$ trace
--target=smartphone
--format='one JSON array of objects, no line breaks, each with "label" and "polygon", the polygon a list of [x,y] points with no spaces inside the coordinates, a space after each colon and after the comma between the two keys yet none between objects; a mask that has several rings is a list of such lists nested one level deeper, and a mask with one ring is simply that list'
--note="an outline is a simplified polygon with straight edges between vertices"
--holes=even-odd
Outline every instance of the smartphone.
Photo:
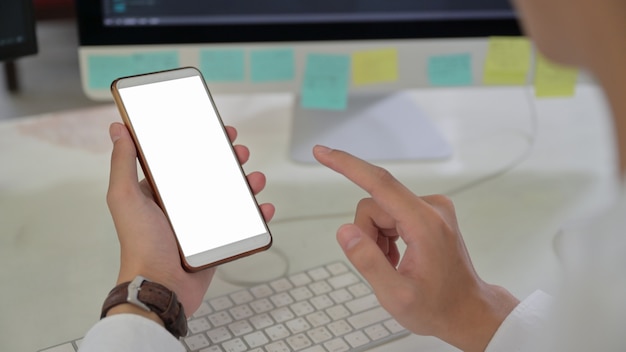
[{"label": "smartphone", "polygon": [[200,72],[192,67],[119,78],[112,83],[111,90],[123,120],[131,134],[138,152],[138,159],[158,203],[164,212],[176,237],[183,267],[190,272],[198,271],[267,249],[272,245],[272,237],[232,145],[215,104]]}]

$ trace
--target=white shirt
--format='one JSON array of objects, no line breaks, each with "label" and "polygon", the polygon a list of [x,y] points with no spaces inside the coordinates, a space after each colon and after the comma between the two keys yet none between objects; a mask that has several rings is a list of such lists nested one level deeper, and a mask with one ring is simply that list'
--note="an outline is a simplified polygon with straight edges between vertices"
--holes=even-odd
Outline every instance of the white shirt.
[{"label": "white shirt", "polygon": [[[562,291],[554,299],[541,291],[536,291],[518,305],[503,322],[488,345],[486,352],[597,351],[626,351],[626,187],[622,186],[615,203],[599,215],[561,236],[557,248],[565,269],[565,280]],[[183,345],[161,326],[146,318],[130,314],[122,314],[105,318],[94,325],[86,335],[81,345],[80,352],[132,352],[150,351],[155,352],[185,351]]]}]

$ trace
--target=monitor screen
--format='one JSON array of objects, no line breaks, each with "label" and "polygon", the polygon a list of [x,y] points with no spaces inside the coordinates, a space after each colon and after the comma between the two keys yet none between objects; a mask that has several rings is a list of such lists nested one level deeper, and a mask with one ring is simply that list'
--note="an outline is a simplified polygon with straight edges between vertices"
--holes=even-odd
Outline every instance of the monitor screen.
[{"label": "monitor screen", "polygon": [[347,1],[325,0],[308,1],[276,0],[245,1],[241,0],[219,0],[215,1],[145,0],[140,1],[122,0],[102,0],[98,1],[79,1],[79,16],[81,31],[81,44],[86,45],[154,44],[168,43],[279,41],[422,38],[458,37],[520,34],[514,13],[508,0],[428,0],[424,1],[404,0],[351,0]]},{"label": "monitor screen", "polygon": [[11,60],[23,56],[37,53],[37,46],[35,32],[35,25],[32,1],[28,0],[2,0],[0,3],[0,61]]}]

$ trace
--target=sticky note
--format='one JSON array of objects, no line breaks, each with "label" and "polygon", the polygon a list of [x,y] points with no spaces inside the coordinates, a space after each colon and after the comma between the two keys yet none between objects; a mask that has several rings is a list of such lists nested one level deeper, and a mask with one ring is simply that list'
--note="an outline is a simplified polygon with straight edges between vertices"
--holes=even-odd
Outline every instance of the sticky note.
[{"label": "sticky note", "polygon": [[123,55],[92,55],[87,58],[88,80],[88,86],[92,89],[108,89],[113,80],[121,77],[175,68],[179,67],[179,54],[175,51],[166,51],[162,52],[151,52]]},{"label": "sticky note", "polygon": [[92,55],[87,58],[88,81],[87,83],[89,88],[94,89],[109,89],[112,81],[120,77],[132,75],[133,73],[133,68],[131,56],[125,55]]},{"label": "sticky note", "polygon": [[352,60],[352,78],[355,86],[397,81],[398,77],[398,56],[396,48],[389,48],[387,49],[382,49],[362,51],[353,53]]},{"label": "sticky note", "polygon": [[217,82],[236,82],[245,80],[245,54],[243,50],[237,49],[213,49],[209,50],[202,50],[200,53],[200,69],[203,74],[206,81]]},{"label": "sticky note", "polygon": [[347,106],[347,100],[349,84],[350,64],[350,56],[344,55],[309,54],[306,60],[305,70],[301,93],[301,106],[304,108],[338,110],[344,110]]},{"label": "sticky note", "polygon": [[473,81],[471,58],[471,54],[452,54],[448,55],[440,55],[429,57],[427,65],[427,73],[429,83],[434,86],[464,86],[471,85]]},{"label": "sticky note", "polygon": [[561,66],[551,62],[541,55],[537,55],[534,81],[535,95],[538,97],[570,97],[574,95],[578,76],[578,70],[572,68]]},{"label": "sticky note", "polygon": [[161,51],[159,52],[151,52],[139,53],[132,55],[133,74],[140,74],[171,69],[176,68],[180,66],[178,53],[175,51]]},{"label": "sticky note", "polygon": [[250,53],[250,58],[251,80],[256,83],[278,81],[290,81],[294,79],[294,74],[295,70],[294,65],[294,49],[265,49],[263,50],[255,50]]},{"label": "sticky note", "polygon": [[491,37],[488,41],[488,47],[484,70],[483,80],[485,84],[492,85],[521,85],[525,84],[530,70],[531,56],[531,46],[529,40],[523,37]]}]

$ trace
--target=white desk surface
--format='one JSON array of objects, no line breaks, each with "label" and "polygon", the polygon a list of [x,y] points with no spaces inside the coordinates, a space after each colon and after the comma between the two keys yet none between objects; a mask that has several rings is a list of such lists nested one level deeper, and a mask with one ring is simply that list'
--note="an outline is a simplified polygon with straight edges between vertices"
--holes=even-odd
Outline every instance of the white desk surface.
[{"label": "white desk surface", "polygon": [[[380,162],[418,194],[450,193],[456,204],[460,225],[476,268],[486,281],[505,286],[522,298],[538,288],[551,291],[558,276],[558,262],[552,248],[552,239],[563,222],[596,207],[606,198],[612,173],[611,135],[606,106],[596,87],[582,85],[572,99],[535,100],[527,96],[527,88],[465,88],[415,91],[414,98],[453,145],[454,155],[450,160],[431,162]],[[119,118],[113,104],[100,107],[11,120],[0,124],[0,332],[0,351],[33,351],[82,336],[97,319],[102,300],[115,282],[118,269],[118,243],[105,201],[111,145],[108,136],[108,125]],[[335,241],[335,230],[340,224],[350,221],[357,201],[364,196],[363,192],[337,175],[320,166],[293,163],[288,157],[290,116],[293,100],[291,95],[231,95],[215,97],[224,120],[238,128],[241,142],[251,147],[252,157],[245,169],[265,171],[269,183],[259,200],[274,202],[277,208],[275,219],[270,225],[275,238],[275,247],[287,255],[292,272],[344,257]],[[378,349],[399,351],[454,350],[433,338],[410,336]],[[217,276],[206,295],[212,296],[238,289]],[[517,166],[503,174],[498,173],[519,160]],[[497,174],[481,183],[473,182]]]}]

